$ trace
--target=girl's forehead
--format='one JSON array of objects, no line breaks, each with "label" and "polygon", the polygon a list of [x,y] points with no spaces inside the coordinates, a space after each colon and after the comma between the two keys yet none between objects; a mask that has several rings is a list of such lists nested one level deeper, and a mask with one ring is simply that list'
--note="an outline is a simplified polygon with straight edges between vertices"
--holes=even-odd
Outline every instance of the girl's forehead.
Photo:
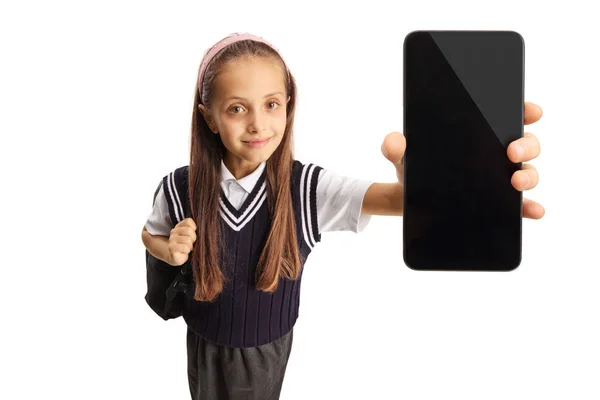
[{"label": "girl's forehead", "polygon": [[263,77],[270,77],[277,78],[281,77],[283,71],[280,64],[277,61],[270,59],[256,57],[252,58],[247,57],[243,57],[223,65],[221,69],[221,74],[236,75],[260,75]]},{"label": "girl's forehead", "polygon": [[265,61],[257,62],[250,60],[241,60],[224,66],[216,78],[217,91],[221,92],[223,96],[238,96],[246,92],[254,95],[264,92],[265,95],[275,92],[285,92],[285,76],[281,66],[274,62]]}]

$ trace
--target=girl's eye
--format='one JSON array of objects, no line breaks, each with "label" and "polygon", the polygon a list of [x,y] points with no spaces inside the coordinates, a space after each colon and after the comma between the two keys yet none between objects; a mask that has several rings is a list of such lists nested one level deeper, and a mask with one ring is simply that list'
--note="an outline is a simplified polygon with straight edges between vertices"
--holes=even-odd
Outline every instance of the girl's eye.
[{"label": "girl's eye", "polygon": [[[242,111],[242,107],[240,106],[234,106],[229,109],[229,112],[233,112],[231,113],[236,114],[240,113]],[[278,102],[272,101],[273,102],[269,102],[268,105],[270,109],[276,109],[279,105],[279,103]],[[239,112],[237,111],[235,111],[239,109]]]}]

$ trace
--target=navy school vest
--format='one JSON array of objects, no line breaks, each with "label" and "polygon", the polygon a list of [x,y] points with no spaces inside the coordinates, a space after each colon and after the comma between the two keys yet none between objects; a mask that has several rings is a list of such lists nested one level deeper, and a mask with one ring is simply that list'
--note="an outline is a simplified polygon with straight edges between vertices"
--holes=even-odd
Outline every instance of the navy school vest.
[{"label": "navy school vest", "polygon": [[[221,267],[227,279],[223,290],[213,302],[200,302],[193,299],[194,283],[188,291],[182,314],[186,323],[195,333],[211,342],[228,347],[255,347],[271,342],[287,334],[293,327],[299,315],[300,293],[302,270],[298,279],[294,281],[281,278],[276,292],[268,293],[256,290],[255,274],[259,258],[270,228],[270,216],[267,208],[266,167],[252,191],[238,210],[230,204],[221,188],[220,193],[220,220],[226,246],[226,262]],[[296,160],[293,164],[291,182],[292,198],[300,258],[303,266],[312,249],[321,238],[317,223],[316,192],[318,174],[322,168],[313,164],[303,164]],[[171,219],[175,225],[185,218],[191,217],[188,194],[188,165],[178,168],[163,178],[163,190],[166,196]]]}]

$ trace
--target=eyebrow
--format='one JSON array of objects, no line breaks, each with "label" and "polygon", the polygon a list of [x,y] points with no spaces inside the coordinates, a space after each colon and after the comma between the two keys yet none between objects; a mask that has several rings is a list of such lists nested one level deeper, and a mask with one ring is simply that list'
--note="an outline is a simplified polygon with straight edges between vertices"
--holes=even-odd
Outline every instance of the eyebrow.
[{"label": "eyebrow", "polygon": [[[237,96],[232,96],[228,98],[224,101],[234,100],[233,99],[241,100],[245,100],[248,101],[245,98]],[[283,96],[284,94],[281,92],[274,92],[264,96],[264,98],[266,98],[274,96],[278,94]]]}]

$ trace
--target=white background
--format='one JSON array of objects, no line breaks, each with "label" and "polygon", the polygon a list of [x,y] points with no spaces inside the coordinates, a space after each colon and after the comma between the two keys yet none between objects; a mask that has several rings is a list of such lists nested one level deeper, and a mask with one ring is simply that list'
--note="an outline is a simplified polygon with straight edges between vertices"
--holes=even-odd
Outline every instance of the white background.
[{"label": "white background", "polygon": [[539,187],[525,194],[546,206],[546,216],[540,221],[524,220],[522,266],[510,273],[413,272],[402,263],[401,217],[374,217],[364,233],[327,233],[306,264],[300,313],[281,399],[600,399],[600,277],[597,184],[599,64],[596,14],[582,1],[570,1],[555,7],[539,2],[479,2],[371,1],[358,5],[320,1],[314,4],[285,2],[23,1],[2,4],[0,10],[1,72],[2,254],[1,399],[188,399],[184,325],[182,319],[164,322],[146,306],[144,250],[140,234],[151,207],[153,193],[162,175],[188,162],[190,123],[197,68],[205,49],[231,32],[249,32],[265,37],[280,49],[298,83],[295,156],[302,161],[313,162],[341,174],[383,182],[395,180],[394,168],[379,152],[385,134],[402,130],[402,46],[405,34],[418,29],[505,29],[519,31],[525,39],[526,99],[544,107],[542,121],[525,128],[541,138],[542,154],[534,163],[541,173]]}]

